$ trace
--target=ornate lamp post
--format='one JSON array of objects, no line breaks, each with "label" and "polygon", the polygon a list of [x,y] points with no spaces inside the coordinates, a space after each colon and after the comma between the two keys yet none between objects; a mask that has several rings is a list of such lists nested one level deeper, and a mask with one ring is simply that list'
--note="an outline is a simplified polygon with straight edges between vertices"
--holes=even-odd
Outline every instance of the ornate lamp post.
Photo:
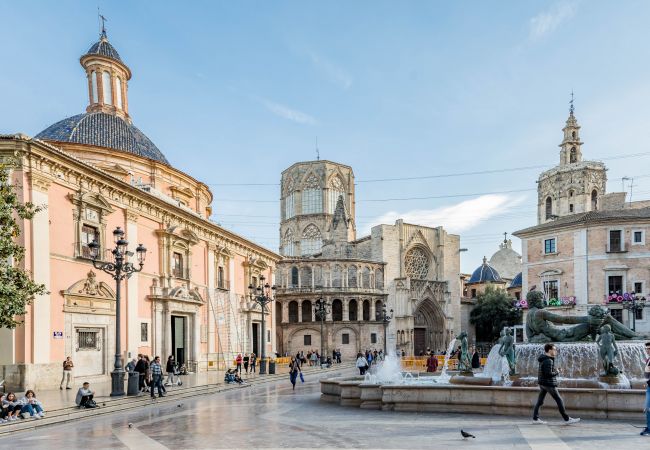
[{"label": "ornate lamp post", "polygon": [[384,357],[388,356],[387,355],[387,328],[389,323],[392,319],[393,311],[393,309],[390,310],[390,316],[388,313],[386,307],[387,309],[386,303],[383,303],[382,306],[381,316],[380,317],[383,323],[384,329]]},{"label": "ornate lamp post", "polygon": [[111,374],[112,382],[111,396],[121,396],[125,395],[124,388],[124,377],[125,373],[121,358],[121,281],[128,278],[133,274],[142,270],[146,256],[147,249],[140,243],[136,249],[139,268],[137,268],[130,262],[126,261],[126,256],[133,256],[133,253],[127,250],[128,242],[125,238],[125,232],[118,226],[113,232],[115,247],[111,252],[113,256],[113,261],[101,262],[96,262],[99,255],[100,245],[96,240],[88,244],[93,265],[96,269],[101,270],[109,274],[116,282],[116,329],[115,352],[114,370]]},{"label": "ornate lamp post", "polygon": [[315,313],[316,318],[320,321],[320,357],[321,369],[326,362],[326,359],[324,351],[324,322],[328,313],[329,313],[331,309],[331,305],[325,300],[321,296],[315,303],[316,308]]},{"label": "ornate lamp post", "polygon": [[622,304],[624,309],[632,312],[633,323],[632,324],[632,330],[636,331],[635,327],[636,323],[636,311],[642,311],[646,306],[646,298],[644,297],[639,298],[635,295],[628,297],[624,297]]},{"label": "ornate lamp post", "polygon": [[274,297],[272,297],[277,286],[270,286],[269,283],[264,284],[265,278],[264,276],[260,276],[258,286],[249,285],[249,295],[251,300],[260,305],[261,311],[261,328],[262,340],[259,371],[259,375],[266,374],[266,356],[265,352],[266,344],[265,317],[266,305],[274,301]]}]

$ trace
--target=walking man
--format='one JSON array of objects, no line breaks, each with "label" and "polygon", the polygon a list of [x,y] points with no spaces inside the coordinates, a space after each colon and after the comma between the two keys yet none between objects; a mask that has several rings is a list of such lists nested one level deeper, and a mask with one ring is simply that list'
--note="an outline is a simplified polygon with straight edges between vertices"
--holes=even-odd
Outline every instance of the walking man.
[{"label": "walking man", "polygon": [[64,381],[66,381],[66,389],[71,389],[71,385],[73,381],[73,370],[74,364],[69,355],[63,363],[63,372],[61,381],[60,386],[61,391],[63,388]]},{"label": "walking man", "polygon": [[155,398],[154,392],[157,387],[159,397],[163,397],[166,395],[163,393],[162,378],[163,374],[159,356],[156,356],[150,367],[152,375],[151,394],[151,398]]},{"label": "walking man", "polygon": [[644,411],[646,415],[646,428],[639,435],[646,436],[650,436],[650,341],[645,343],[646,354],[647,358],[645,362],[645,375],[647,387],[646,388],[646,395]]},{"label": "walking man", "polygon": [[545,354],[538,358],[539,363],[538,380],[540,391],[538,399],[533,411],[533,424],[543,424],[547,423],[539,418],[539,410],[543,404],[547,393],[551,395],[556,402],[560,413],[567,425],[579,422],[580,418],[570,418],[566,412],[563,401],[557,389],[558,384],[557,379],[559,372],[555,367],[554,362],[558,352],[554,343],[547,343],[544,347]]}]

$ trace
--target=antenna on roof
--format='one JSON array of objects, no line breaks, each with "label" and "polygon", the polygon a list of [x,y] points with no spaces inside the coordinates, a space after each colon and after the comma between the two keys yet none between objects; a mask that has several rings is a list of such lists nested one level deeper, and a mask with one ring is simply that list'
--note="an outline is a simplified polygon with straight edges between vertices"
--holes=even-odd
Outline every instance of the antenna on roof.
[{"label": "antenna on roof", "polygon": [[505,232],[503,233],[504,235],[504,243],[507,243],[507,234],[509,233]]},{"label": "antenna on roof", "polygon": [[574,111],[574,93],[572,89],[571,93],[570,108],[570,114],[573,115]]},{"label": "antenna on roof", "polygon": [[316,135],[316,149],[317,161],[321,160],[320,159],[320,157],[318,145],[318,139]]}]

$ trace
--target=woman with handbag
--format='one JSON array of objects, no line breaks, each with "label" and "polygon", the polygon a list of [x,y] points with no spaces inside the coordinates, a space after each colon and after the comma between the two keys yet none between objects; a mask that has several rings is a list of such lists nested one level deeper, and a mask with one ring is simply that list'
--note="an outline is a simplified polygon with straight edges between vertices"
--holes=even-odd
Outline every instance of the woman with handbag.
[{"label": "woman with handbag", "polygon": [[291,361],[289,365],[290,373],[290,380],[292,384],[292,390],[295,390],[296,381],[299,374],[302,375],[299,362],[296,358],[292,356]]}]

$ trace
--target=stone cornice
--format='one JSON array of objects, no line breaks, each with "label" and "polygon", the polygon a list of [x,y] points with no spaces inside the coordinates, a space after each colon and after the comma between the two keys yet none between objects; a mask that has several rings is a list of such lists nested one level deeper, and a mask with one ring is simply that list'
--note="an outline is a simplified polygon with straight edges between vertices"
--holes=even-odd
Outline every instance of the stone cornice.
[{"label": "stone cornice", "polygon": [[[163,223],[172,223],[194,232],[203,240],[227,247],[232,251],[245,256],[252,253],[262,258],[268,265],[273,265],[282,258],[279,255],[207,220],[199,217],[153,196],[112,176],[106,172],[81,160],[58,148],[42,141],[29,138],[25,136],[8,135],[0,135],[0,156],[5,153],[16,153],[26,159],[23,163],[23,170],[57,183],[71,187],[80,188],[103,195],[113,203],[123,208],[129,208],[138,214]],[[52,178],[47,177],[51,174]]]},{"label": "stone cornice", "polygon": [[47,193],[51,184],[51,179],[48,177],[38,173],[33,172],[29,172],[28,177],[31,185],[34,190],[42,192]]}]

